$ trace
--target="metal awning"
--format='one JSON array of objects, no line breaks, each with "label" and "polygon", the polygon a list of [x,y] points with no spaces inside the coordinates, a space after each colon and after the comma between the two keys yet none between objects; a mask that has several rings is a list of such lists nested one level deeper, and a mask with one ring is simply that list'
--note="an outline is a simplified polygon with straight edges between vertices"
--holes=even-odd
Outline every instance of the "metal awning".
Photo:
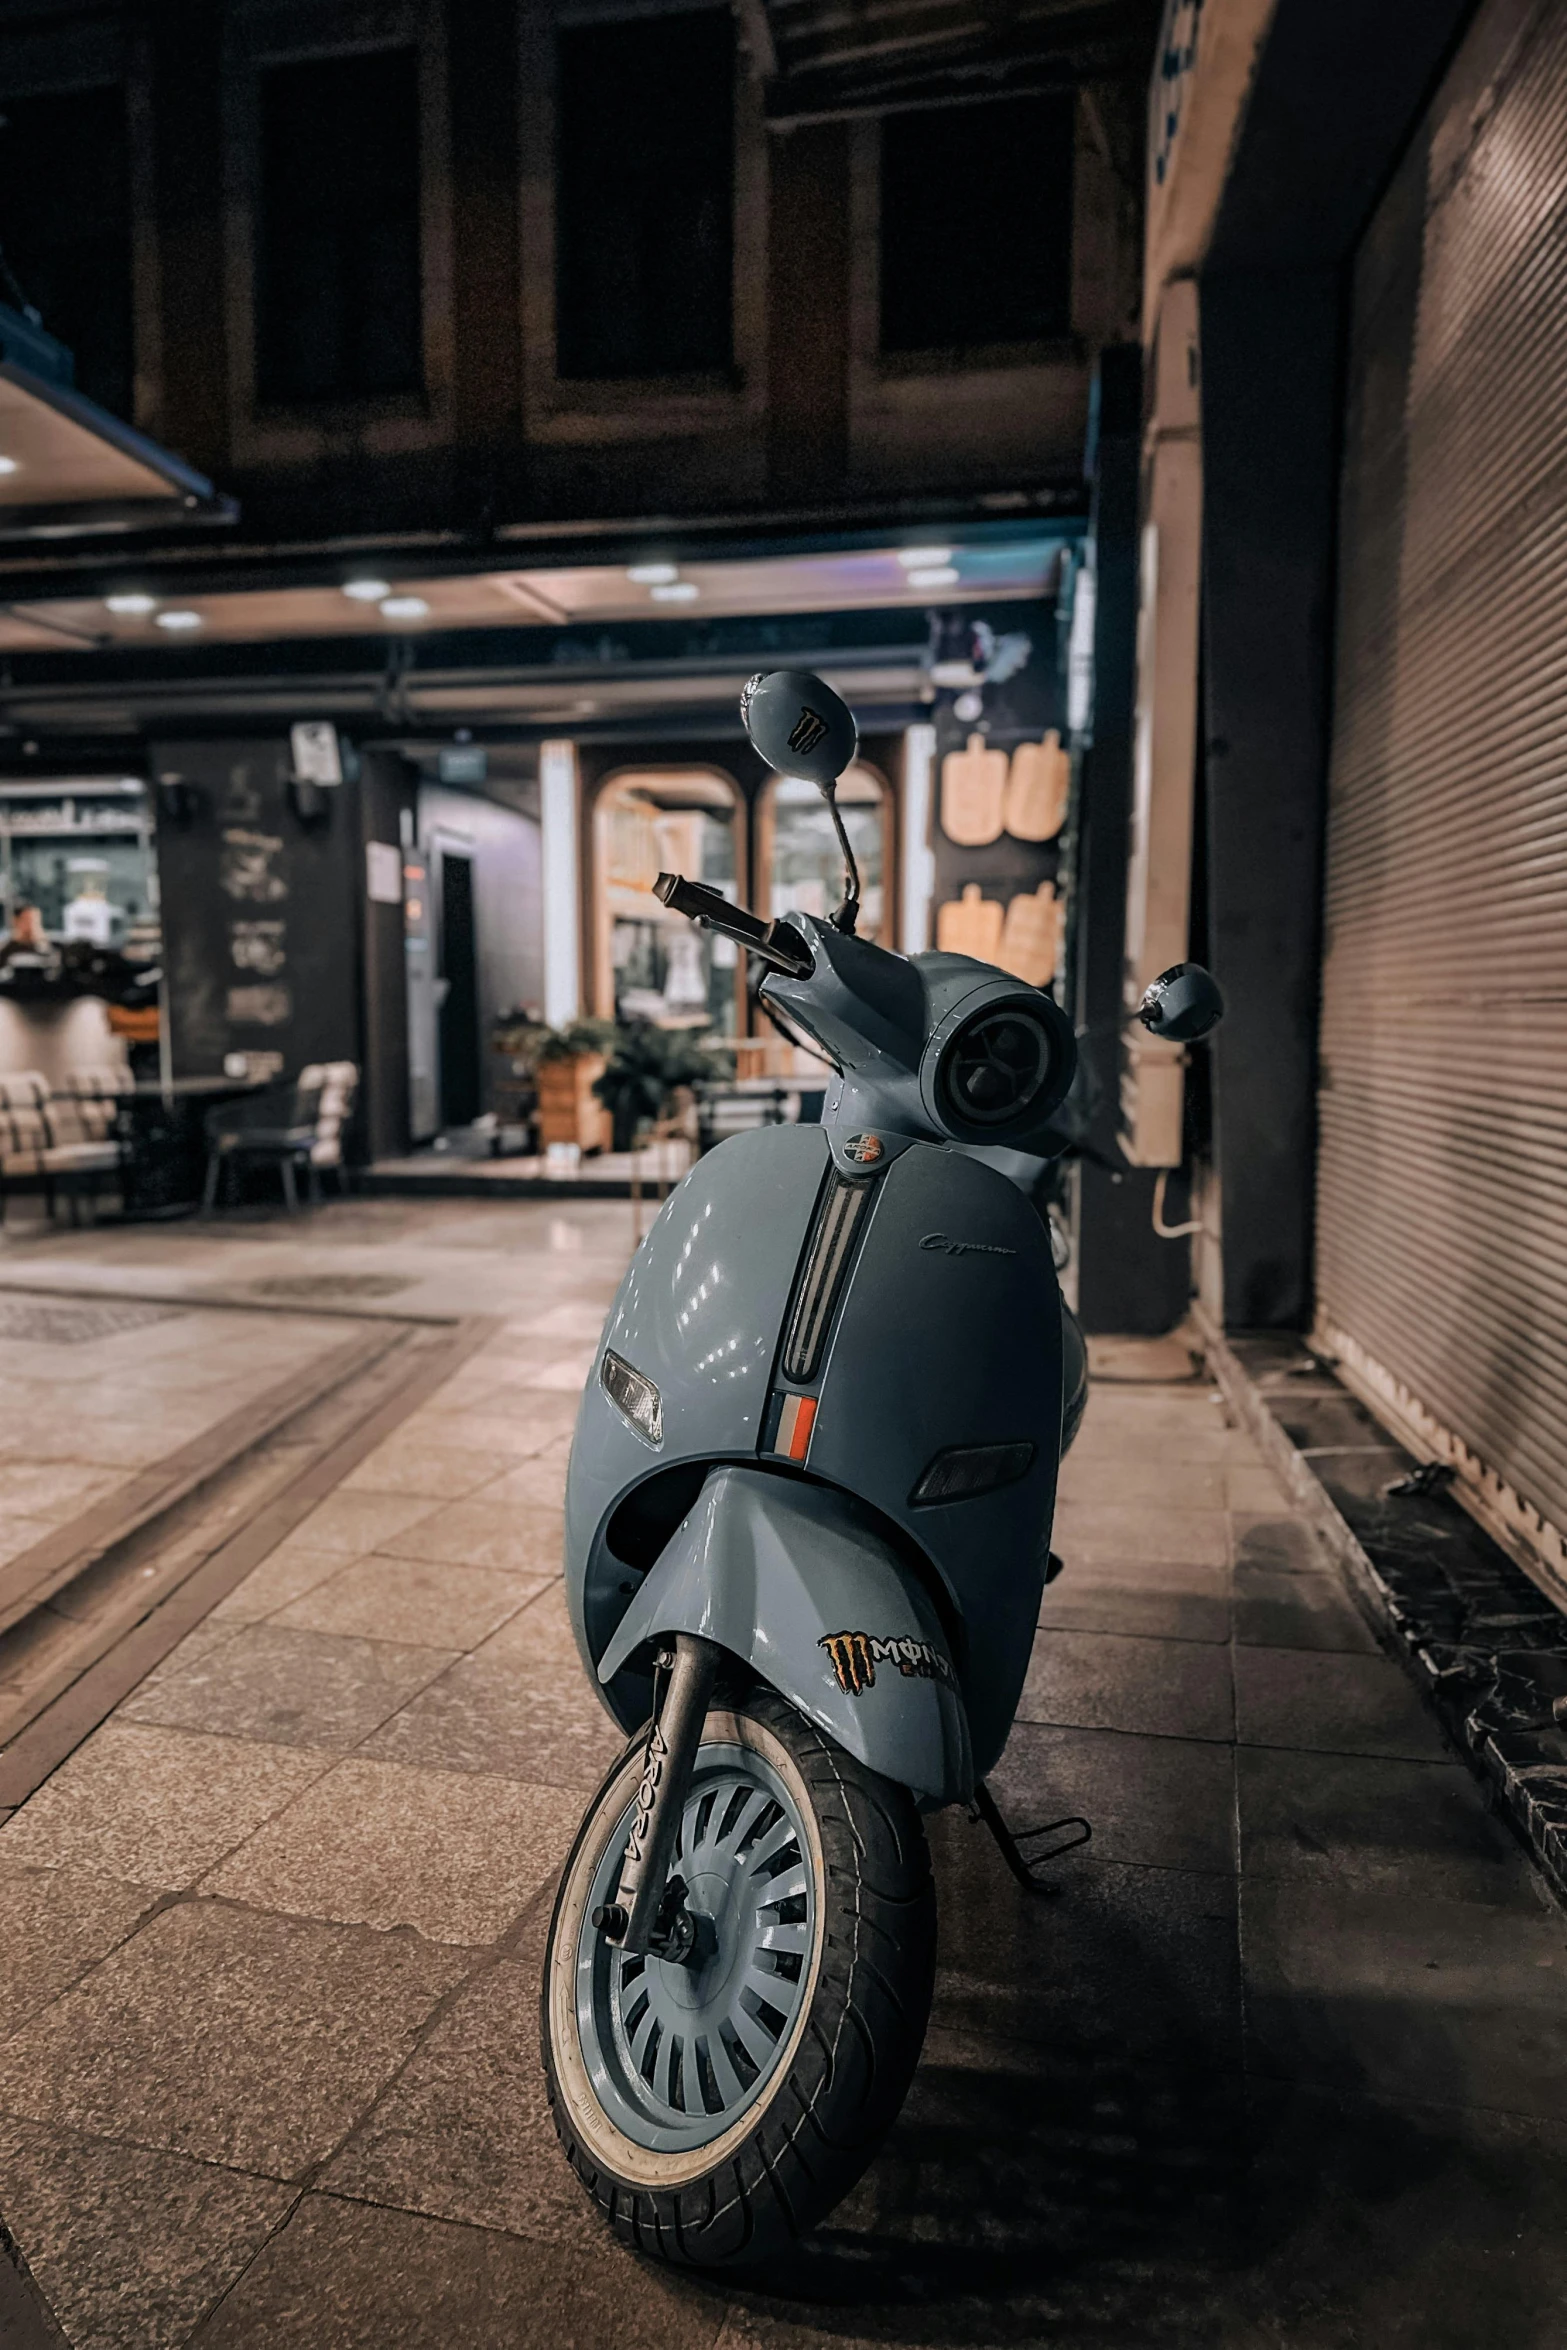
[{"label": "metal awning", "polygon": [[1145,81],[1161,11],[1158,0],[931,0],[735,0],[741,36],[766,95],[767,117],[774,125],[1069,88],[1133,75]]},{"label": "metal awning", "polygon": [[0,540],[54,539],[165,528],[172,524],[223,524],[237,519],[238,507],[191,467],[69,386],[52,381],[8,357],[0,360]]}]

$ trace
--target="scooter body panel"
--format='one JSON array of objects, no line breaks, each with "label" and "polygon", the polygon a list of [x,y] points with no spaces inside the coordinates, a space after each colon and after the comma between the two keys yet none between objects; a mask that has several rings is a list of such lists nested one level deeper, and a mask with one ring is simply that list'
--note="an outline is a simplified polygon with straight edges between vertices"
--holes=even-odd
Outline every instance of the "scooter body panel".
[{"label": "scooter body panel", "polygon": [[[689,1462],[756,1458],[781,1329],[829,1159],[821,1127],[789,1124],[731,1137],[701,1159],[666,1201],[633,1258],[609,1316],[580,1409],[568,1473],[565,1548],[569,1605],[581,1655],[591,1676],[630,1592],[626,1564],[607,1549],[604,1535],[618,1504],[651,1474]],[[654,1446],[617,1410],[602,1387],[599,1369],[608,1348],[656,1385],[662,1402],[662,1442]]]},{"label": "scooter body panel", "polygon": [[956,1671],[937,1614],[868,1511],[833,1489],[755,1467],[717,1467],[627,1609],[598,1667],[601,1683],[613,1682],[643,1645],[658,1636],[688,1631],[711,1640],[750,1666],[828,1735],[869,1766],[938,1804],[969,1798],[974,1783],[973,1761]]},{"label": "scooter body panel", "polygon": [[[898,1156],[885,1175],[831,1345],[807,1458],[810,1472],[858,1494],[907,1532],[938,1571],[961,1629],[958,1667],[979,1775],[992,1768],[1008,1735],[1031,1651],[1048,1553],[1062,1421],[1062,1307],[1046,1229],[1030,1202],[1004,1176],[965,1154],[921,1143]],[[931,1504],[914,1500],[921,1477],[943,1451],[998,1445],[1032,1446],[1027,1473],[989,1493]]]}]

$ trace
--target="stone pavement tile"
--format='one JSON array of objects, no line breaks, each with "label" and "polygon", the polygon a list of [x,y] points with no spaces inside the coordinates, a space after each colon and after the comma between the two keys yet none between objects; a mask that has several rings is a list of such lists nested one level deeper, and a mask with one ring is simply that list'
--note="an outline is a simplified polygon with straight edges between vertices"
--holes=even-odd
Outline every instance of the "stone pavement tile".
[{"label": "stone pavement tile", "polygon": [[481,1497],[488,1502],[503,1504],[521,1504],[531,1508],[563,1510],[569,1452],[565,1442],[558,1442],[532,1459],[507,1468],[481,1488]]},{"label": "stone pavement tile", "polygon": [[1227,1645],[1231,1635],[1231,1603],[1218,1570],[1183,1570],[1184,1579],[1201,1579],[1201,1589],[1167,1588],[1159,1571],[1139,1570],[1142,1579],[1081,1572],[1069,1565],[1043,1593],[1038,1624],[1044,1629],[1116,1634]]},{"label": "stone pavement tile", "polygon": [[498,1466],[494,1454],[482,1448],[404,1441],[401,1431],[376,1448],[342,1481],[341,1492],[364,1491],[456,1500],[468,1495],[494,1477]]},{"label": "stone pavement tile", "polygon": [[1534,1874],[1518,1841],[1487,1807],[1484,1795],[1468,1769],[1458,1762],[1420,1762],[1242,1746],[1236,1751],[1241,1865],[1248,1876],[1302,1880],[1347,1880],[1395,1891],[1525,1907],[1532,1915],[1539,1908]]},{"label": "stone pavement tile", "polygon": [[185,1901],[161,1912],[21,2032],[0,2045],[0,2110],[286,2179],[325,2159],[408,2055],[433,2008],[466,1972],[466,1957],[408,1934],[378,1934],[204,1901]]},{"label": "stone pavement tile", "polygon": [[497,1467],[535,1456],[564,1434],[553,1411],[541,1426],[521,1412],[476,1411],[459,1406],[447,1411],[438,1410],[433,1403],[408,1416],[401,1429],[408,1443],[481,1451],[493,1457]]},{"label": "stone pavement tile", "polygon": [[1244,2235],[1224,2283],[1222,2319],[1212,2338],[1219,2346],[1276,2344],[1310,2350],[1558,2350],[1567,2300],[1567,2131],[1510,2116],[1314,2092],[1256,2080],[1250,2086],[1250,2165]]},{"label": "stone pavement tile", "polygon": [[4,2178],[4,2215],[38,2285],[69,2335],[73,2350],[176,2350],[284,2217],[296,2191],[292,2187],[177,2156],[0,2118],[0,2173]]},{"label": "stone pavement tile", "polygon": [[459,1567],[424,1560],[372,1556],[349,1561],[330,1579],[278,1611],[272,1620],[280,1625],[330,1633],[341,1633],[464,1651],[477,1645],[546,1586],[546,1579],[464,1565]]},{"label": "stone pavement tile", "polygon": [[1241,1644],[1380,1655],[1377,1640],[1332,1568],[1315,1575],[1278,1571],[1248,1565],[1235,1570],[1233,1593],[1235,1637]]},{"label": "stone pavement tile", "polygon": [[577,1341],[591,1344],[597,1340],[601,1332],[605,1309],[592,1302],[577,1300],[556,1305],[526,1323],[525,1327],[534,1337]]},{"label": "stone pavement tile", "polygon": [[[486,1648],[453,1664],[365,1742],[364,1752],[384,1759],[458,1771],[493,1773],[542,1785],[574,1788],[580,1797],[600,1784],[626,1743],[593,1692],[574,1654],[560,1666],[522,1661]],[[532,1606],[511,1622],[519,1624],[533,1613]]]},{"label": "stone pavement tile", "polygon": [[432,1941],[472,1945],[492,1942],[511,1925],[532,1894],[560,1868],[583,1808],[575,1796],[494,1776],[428,1770],[354,1756],[342,1762],[209,1877],[202,1889],[265,1908],[381,1928],[411,1927]]},{"label": "stone pavement tile", "polygon": [[55,1531],[58,1521],[50,1516],[28,1516],[7,1512],[0,1524],[0,1566],[5,1564],[43,1540]]},{"label": "stone pavement tile", "polygon": [[1279,1573],[1322,1574],[1329,1564],[1322,1545],[1305,1518],[1274,1512],[1263,1517],[1237,1511],[1232,1518],[1232,1540],[1235,1572],[1250,1569]]},{"label": "stone pavement tile", "polygon": [[1070,1457],[1112,1463],[1125,1459],[1256,1467],[1262,1458],[1250,1436],[1227,1424],[1219,1407],[1200,1396],[1175,1402],[1125,1391],[1117,1395],[1093,1394]]},{"label": "stone pavement tile", "polygon": [[511,1386],[566,1394],[578,1398],[592,1371],[597,1351],[596,1343],[564,1352],[558,1351],[545,1362],[510,1382]]},{"label": "stone pavement tile", "polygon": [[191,1883],[330,1767],[328,1755],[239,1738],[147,1727],[119,1719],[105,1723],[0,1827],[0,1865],[30,1864],[79,1868],[130,1883],[175,1890]]},{"label": "stone pavement tile", "polygon": [[1332,1881],[1242,1880],[1242,1941],[1249,2068],[1258,2073],[1298,2079],[1312,2087],[1517,2113],[1560,2122],[1567,2110],[1567,1919],[1542,1904],[1532,1917],[1519,1908]]},{"label": "stone pavement tile", "polygon": [[453,1442],[527,1458],[575,1429],[579,1396],[535,1388],[511,1387],[497,1390],[483,1410],[459,1403],[448,1405],[440,1392],[420,1413],[420,1436],[436,1442]]},{"label": "stone pavement tile", "polygon": [[83,1511],[119,1481],[115,1472],[87,1461],[65,1460],[42,1462],[13,1462],[0,1464],[0,1512],[8,1523],[14,1513],[58,1521]]},{"label": "stone pavement tile", "polygon": [[355,1745],[452,1661],[452,1651],[295,1630],[266,1623],[245,1626],[218,1648],[141,1690],[121,1709],[121,1718],[217,1732],[282,1744],[340,1749]]},{"label": "stone pavement tile", "polygon": [[934,2027],[911,2091],[884,2148],[850,2198],[770,2276],[734,2278],[734,2300],[719,2350],[897,2350],[908,2346],[1104,2350],[1194,2350],[1217,2339],[1215,2315],[1236,2248],[1245,2174],[1244,2089],[1237,2077],[1189,2062],[1126,2061],[1111,2048],[1090,2055]]},{"label": "stone pavement tile", "polygon": [[192,2350],[601,2350],[713,2350],[727,2305],[721,2292],[624,2252],[606,2231],[591,2263],[574,2247],[558,2247],[325,2195],[310,2195],[192,2340]]},{"label": "stone pavement tile", "polygon": [[1215,2064],[1238,2073],[1241,2059],[1235,1877],[1227,1874],[1134,1867],[1072,1855],[1049,1873],[1059,1892],[1051,1899],[1036,1899],[1014,1884],[986,1833],[955,1811],[930,1822],[941,1918],[935,2020],[946,2027],[1050,2044],[1066,2056],[1098,2062],[1107,2053],[1188,2067]]},{"label": "stone pavement tile", "polygon": [[539,2043],[539,1969],[504,1961],[483,1971],[465,1985],[404,2070],[321,2175],[322,2187],[362,2199],[566,2245],[595,2260],[605,2245],[604,2225],[563,2155],[550,2115]]},{"label": "stone pavement tile", "polygon": [[1268,1466],[1233,1462],[1223,1469],[1225,1488],[1223,1505],[1233,1512],[1272,1514],[1294,1506],[1284,1486]]},{"label": "stone pavement tile", "polygon": [[1103,1504],[1109,1487],[1120,1504],[1155,1506],[1175,1510],[1222,1510],[1231,1505],[1226,1498],[1226,1477],[1235,1474],[1218,1463],[1151,1460],[1132,1455],[1119,1461],[1112,1472],[1103,1457],[1079,1458],[1075,1446],[1061,1464],[1057,1492],[1058,1504]]},{"label": "stone pavement tile", "polygon": [[294,1531],[301,1547],[358,1555],[373,1552],[429,1515],[438,1506],[429,1496],[409,1493],[361,1492],[339,1488],[315,1507]]},{"label": "stone pavement tile", "polygon": [[1237,1647],[1234,1652],[1237,1734],[1242,1744],[1356,1754],[1394,1756],[1416,1761],[1449,1760],[1435,1721],[1401,1667],[1380,1655],[1333,1654],[1296,1649]]},{"label": "stone pavement tile", "polygon": [[443,1561],[458,1565],[494,1567],[522,1574],[555,1576],[562,1569],[563,1519],[561,1512],[483,1499],[442,1505],[418,1525],[379,1546],[389,1555]]},{"label": "stone pavement tile", "polygon": [[269,1553],[212,1612],[208,1622],[242,1623],[261,1620],[343,1570],[344,1553],[305,1546],[290,1536]]},{"label": "stone pavement tile", "polygon": [[[143,1679],[132,1693],[133,1699],[162,1686],[169,1677],[182,1671],[197,1660],[222,1647],[243,1628],[243,1623],[221,1617],[215,1612],[196,1623],[155,1667]],[[116,1712],[124,1713],[124,1703]]]},{"label": "stone pavement tile", "polygon": [[1151,1565],[1180,1564],[1226,1569],[1230,1557],[1228,1521],[1223,1509],[1187,1509],[1156,1503],[1085,1501],[1065,1501],[1057,1508],[1052,1538],[1053,1547],[1069,1562]]},{"label": "stone pavement tile", "polygon": [[1149,1734],[1228,1741],[1235,1735],[1230,1650],[1199,1642],[1044,1629],[1037,1634],[1018,1710],[1019,1719],[1065,1727],[1120,1730]]},{"label": "stone pavement tile", "polygon": [[129,1935],[157,1898],[155,1891],[72,1870],[12,1866],[0,1840],[0,2039],[8,2036]]},{"label": "stone pavement tile", "polygon": [[1093,1826],[1092,1854],[1098,1860],[1212,1872],[1235,1868],[1235,1791],[1232,1749],[1224,1745],[1162,1737],[1140,1737],[1113,1731],[1060,1729],[1019,1722],[989,1783],[1014,1829],[1076,1813],[1088,1818]]}]

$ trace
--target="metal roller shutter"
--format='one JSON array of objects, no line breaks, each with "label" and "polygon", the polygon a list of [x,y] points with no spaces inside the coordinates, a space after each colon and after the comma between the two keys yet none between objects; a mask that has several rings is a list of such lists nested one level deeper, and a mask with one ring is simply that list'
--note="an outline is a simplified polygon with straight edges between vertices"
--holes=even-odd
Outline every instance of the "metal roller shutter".
[{"label": "metal roller shutter", "polygon": [[1318,1334],[1385,1415],[1455,1461],[1481,1513],[1559,1574],[1567,1519],[1567,9],[1487,0],[1366,235],[1355,270],[1342,493],[1336,699],[1327,845],[1318,1188]]}]

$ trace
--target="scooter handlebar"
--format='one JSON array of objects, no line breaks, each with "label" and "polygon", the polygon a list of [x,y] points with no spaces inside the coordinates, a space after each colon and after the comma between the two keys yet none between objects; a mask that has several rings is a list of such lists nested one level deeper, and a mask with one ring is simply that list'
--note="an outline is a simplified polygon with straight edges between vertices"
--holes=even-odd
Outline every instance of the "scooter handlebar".
[{"label": "scooter handlebar", "polygon": [[719,890],[672,873],[659,873],[654,885],[654,895],[669,908],[716,932],[731,937],[775,969],[796,977],[806,977],[813,968],[813,957],[801,934],[784,921],[768,922],[727,900]]}]

